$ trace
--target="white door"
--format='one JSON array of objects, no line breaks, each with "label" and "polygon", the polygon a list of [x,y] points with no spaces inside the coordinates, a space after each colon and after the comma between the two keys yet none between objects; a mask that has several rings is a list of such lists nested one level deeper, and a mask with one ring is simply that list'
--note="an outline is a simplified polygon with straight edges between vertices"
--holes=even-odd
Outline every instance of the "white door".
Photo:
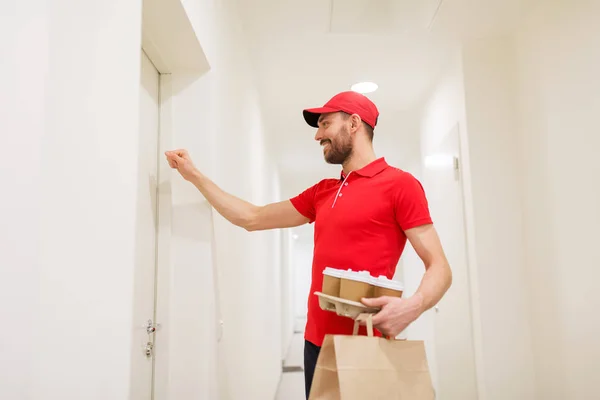
[{"label": "white door", "polygon": [[141,58],[140,101],[139,153],[130,155],[138,158],[138,186],[137,201],[135,293],[133,316],[133,336],[131,382],[131,400],[150,400],[153,395],[153,384],[154,362],[153,351],[155,334],[148,330],[148,323],[153,324],[155,320],[155,301],[157,246],[157,221],[158,217],[157,196],[159,113],[159,73],[142,50]]},{"label": "white door", "polygon": [[460,138],[457,124],[446,136],[435,153],[425,159],[425,178],[428,188],[428,195],[432,215],[453,272],[453,285],[434,311],[435,364],[437,368],[437,400],[466,400],[477,399],[476,372],[472,324],[470,289],[469,280],[462,180],[460,176],[459,162],[460,158]]}]

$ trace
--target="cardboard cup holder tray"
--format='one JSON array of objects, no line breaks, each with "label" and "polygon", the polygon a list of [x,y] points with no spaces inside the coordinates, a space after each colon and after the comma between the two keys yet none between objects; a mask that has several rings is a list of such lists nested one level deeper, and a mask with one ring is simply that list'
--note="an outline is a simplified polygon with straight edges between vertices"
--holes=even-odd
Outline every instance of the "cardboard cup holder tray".
[{"label": "cardboard cup holder tray", "polygon": [[321,309],[328,311],[334,312],[338,315],[355,319],[361,314],[372,314],[376,313],[381,309],[368,307],[361,303],[348,300],[345,299],[327,295],[320,292],[313,293],[318,296]]}]

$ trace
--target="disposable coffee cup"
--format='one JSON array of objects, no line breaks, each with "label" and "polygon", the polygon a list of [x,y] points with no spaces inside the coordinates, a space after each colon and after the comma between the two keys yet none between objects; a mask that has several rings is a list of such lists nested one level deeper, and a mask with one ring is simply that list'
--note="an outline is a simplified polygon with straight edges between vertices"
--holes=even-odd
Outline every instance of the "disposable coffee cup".
[{"label": "disposable coffee cup", "polygon": [[401,297],[403,293],[403,287],[402,283],[394,280],[391,280],[384,276],[380,276],[379,278],[373,279],[374,291],[374,297],[388,296],[395,297]]},{"label": "disposable coffee cup", "polygon": [[342,270],[326,267],[323,273],[322,293],[332,296],[336,297],[340,297],[340,290],[341,278],[344,271]]},{"label": "disposable coffee cup", "polygon": [[372,284],[372,277],[368,271],[364,271],[358,272],[350,270],[348,271],[344,271],[341,278],[340,289],[340,297],[344,299],[357,302],[361,302],[361,298],[369,298],[373,297],[374,291],[374,287]]}]

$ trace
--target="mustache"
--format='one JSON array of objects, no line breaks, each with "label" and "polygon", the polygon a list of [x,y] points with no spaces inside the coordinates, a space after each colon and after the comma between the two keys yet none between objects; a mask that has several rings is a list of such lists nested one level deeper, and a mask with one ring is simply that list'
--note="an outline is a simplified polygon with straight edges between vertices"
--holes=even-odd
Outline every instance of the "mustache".
[{"label": "mustache", "polygon": [[322,139],[320,142],[320,144],[321,146],[327,143],[331,143],[332,142],[328,139]]}]

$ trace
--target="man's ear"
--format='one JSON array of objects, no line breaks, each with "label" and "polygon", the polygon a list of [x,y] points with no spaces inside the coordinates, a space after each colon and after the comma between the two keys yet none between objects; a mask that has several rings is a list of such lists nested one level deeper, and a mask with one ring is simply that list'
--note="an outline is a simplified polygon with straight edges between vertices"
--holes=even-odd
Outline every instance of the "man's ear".
[{"label": "man's ear", "polygon": [[358,131],[361,125],[362,121],[359,115],[357,114],[352,114],[350,117],[350,128],[352,133],[354,133]]}]

